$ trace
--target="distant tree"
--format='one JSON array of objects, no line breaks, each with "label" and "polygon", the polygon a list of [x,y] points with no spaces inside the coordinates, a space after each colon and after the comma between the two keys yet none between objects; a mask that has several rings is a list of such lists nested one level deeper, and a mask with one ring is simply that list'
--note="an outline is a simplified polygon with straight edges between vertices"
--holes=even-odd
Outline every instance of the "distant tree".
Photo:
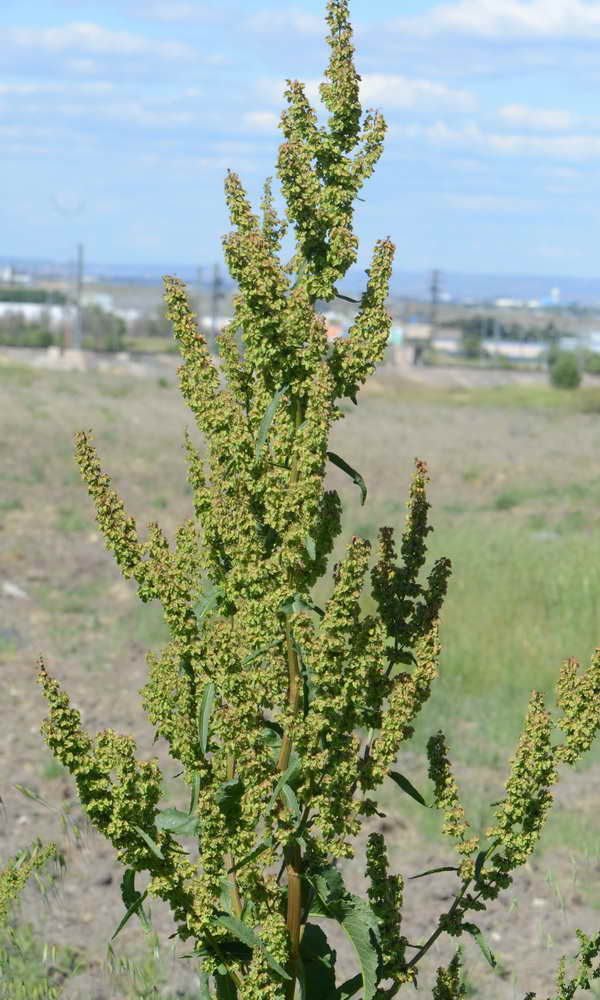
[{"label": "distant tree", "polygon": [[18,313],[0,318],[0,345],[5,346],[39,348],[45,348],[55,343],[55,335],[50,328],[47,318],[42,317],[40,321],[35,323],[28,323],[23,315]]},{"label": "distant tree", "polygon": [[39,289],[27,287],[6,287],[0,289],[0,301],[5,302],[32,303],[54,305],[66,304],[67,298],[63,292],[57,290]]},{"label": "distant tree", "polygon": [[133,338],[148,337],[164,338],[171,340],[172,330],[170,323],[167,319],[165,309],[163,304],[151,312],[146,312],[133,322],[130,329],[130,333]]},{"label": "distant tree", "polygon": [[104,351],[120,351],[124,349],[124,340],[126,332],[126,326],[123,320],[113,313],[105,311],[97,305],[84,306],[82,318],[83,332],[82,346],[86,349]]},{"label": "distant tree", "polygon": [[554,358],[549,367],[549,375],[551,384],[556,388],[567,389],[574,389],[578,388],[581,382],[581,371],[576,357],[574,353],[564,351],[555,353]]}]

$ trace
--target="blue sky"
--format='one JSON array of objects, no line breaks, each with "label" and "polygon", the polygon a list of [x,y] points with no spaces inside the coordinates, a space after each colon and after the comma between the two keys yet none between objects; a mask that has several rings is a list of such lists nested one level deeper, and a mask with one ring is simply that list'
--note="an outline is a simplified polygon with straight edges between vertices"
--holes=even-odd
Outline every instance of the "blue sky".
[{"label": "blue sky", "polygon": [[[283,79],[302,78],[313,94],[326,60],[323,23],[324,1],[226,0],[3,0],[0,16],[0,142],[2,161],[1,256],[66,258],[80,239],[93,261],[204,265],[220,256],[220,239],[228,227],[221,188],[227,167],[238,171],[254,199],[258,199],[264,177],[274,172]],[[381,107],[389,125],[386,151],[356,216],[364,264],[374,239],[389,235],[396,242],[398,270],[434,268],[457,271],[595,276],[599,271],[600,223],[600,0],[456,0],[441,4],[418,0],[355,0],[351,5],[364,105]]]}]

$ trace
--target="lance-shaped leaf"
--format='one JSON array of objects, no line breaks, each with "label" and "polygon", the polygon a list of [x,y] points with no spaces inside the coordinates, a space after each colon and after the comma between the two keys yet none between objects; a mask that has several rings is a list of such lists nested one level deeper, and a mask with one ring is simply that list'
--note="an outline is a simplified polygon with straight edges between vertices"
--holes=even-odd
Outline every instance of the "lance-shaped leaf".
[{"label": "lance-shaped leaf", "polygon": [[134,824],[134,828],[144,841],[155,856],[161,860],[165,860],[158,844],[142,829],[138,826]]},{"label": "lance-shaped leaf", "polygon": [[282,772],[277,781],[268,804],[268,810],[270,810],[276,801],[282,790],[285,784],[289,785],[298,775],[300,768],[298,759],[296,758],[288,767],[285,771]]},{"label": "lance-shaped leaf", "polygon": [[188,811],[189,815],[195,814],[197,808],[200,789],[200,776],[196,772],[193,776],[192,781],[190,803]]},{"label": "lance-shaped leaf", "polygon": [[335,453],[327,451],[327,456],[331,462],[348,475],[359,488],[361,492],[361,505],[364,505],[367,494],[367,488],[363,477],[342,458]]},{"label": "lance-shaped leaf", "polygon": [[262,648],[245,657],[242,661],[242,667],[252,662],[283,643],[283,636]]},{"label": "lance-shaped leaf", "polygon": [[135,890],[135,878],[136,872],[132,869],[126,869],[121,882],[121,892],[123,901],[126,908],[126,912],[112,936],[111,940],[114,940],[132,916],[137,913],[146,931],[150,929],[150,923],[143,909],[143,903],[147,897],[147,891],[140,893]]},{"label": "lance-shaped leaf", "polygon": [[410,880],[420,879],[429,875],[448,871],[457,872],[459,868],[450,866],[442,866],[427,870],[414,876],[409,877]]},{"label": "lance-shaped leaf", "polygon": [[473,936],[487,961],[493,969],[496,967],[497,961],[484,936],[480,929],[476,924],[470,923],[463,923],[462,928]]},{"label": "lance-shaped leaf", "polygon": [[390,771],[389,776],[398,786],[420,804],[425,807],[429,808],[426,801],[421,794],[404,775],[396,771]]},{"label": "lance-shaped leaf", "polygon": [[305,538],[304,543],[306,551],[310,559],[314,561],[316,558],[316,544],[314,538],[308,534]]},{"label": "lance-shaped leaf", "polygon": [[290,980],[290,976],[286,971],[275,959],[270,953],[253,929],[239,919],[230,914],[221,912],[216,915],[216,922],[220,924],[232,933],[235,938],[252,949],[258,948],[263,954],[270,968],[278,974],[281,978]]},{"label": "lance-shaped leaf", "polygon": [[255,849],[233,865],[228,871],[228,873],[238,871],[251,861],[262,854],[273,846],[274,842],[273,838],[269,838],[268,840],[258,845]]},{"label": "lance-shaped leaf", "polygon": [[211,715],[215,700],[216,689],[214,682],[208,682],[204,687],[198,711],[198,735],[202,753],[206,755],[208,746],[209,724]]},{"label": "lance-shaped leaf", "polygon": [[256,439],[255,452],[255,459],[259,460],[265,444],[277,408],[282,397],[287,390],[288,386],[286,385],[275,393],[269,404],[261,421]]}]

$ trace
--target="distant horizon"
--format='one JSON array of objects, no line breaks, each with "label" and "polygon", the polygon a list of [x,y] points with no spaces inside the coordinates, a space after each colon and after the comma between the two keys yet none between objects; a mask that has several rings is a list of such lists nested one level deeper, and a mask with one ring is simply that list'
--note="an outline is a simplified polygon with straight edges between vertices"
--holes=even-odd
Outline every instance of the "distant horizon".
[{"label": "distant horizon", "polygon": [[[492,298],[511,297],[526,300],[548,296],[553,288],[560,289],[560,304],[564,305],[571,301],[585,302],[600,302],[600,276],[572,275],[514,272],[469,271],[438,268],[441,274],[441,291],[465,298],[479,295]],[[156,260],[134,260],[128,263],[90,258],[85,263],[85,276],[110,281],[140,280],[145,283],[159,283],[163,274],[176,274],[191,285],[197,284],[197,271],[199,267],[204,273],[203,284],[209,285],[215,262],[194,265],[180,261],[167,263]],[[391,285],[391,294],[427,299],[427,284],[433,269],[401,268],[394,268]],[[61,271],[63,278],[72,275],[76,261],[54,257],[23,257],[15,255],[0,255],[0,268],[12,267],[33,272],[54,267]],[[353,267],[340,284],[340,292],[344,287],[355,289],[365,284],[366,278],[362,269]],[[235,286],[222,262],[218,262],[222,280],[231,287]],[[422,295],[415,294],[420,284]]]}]

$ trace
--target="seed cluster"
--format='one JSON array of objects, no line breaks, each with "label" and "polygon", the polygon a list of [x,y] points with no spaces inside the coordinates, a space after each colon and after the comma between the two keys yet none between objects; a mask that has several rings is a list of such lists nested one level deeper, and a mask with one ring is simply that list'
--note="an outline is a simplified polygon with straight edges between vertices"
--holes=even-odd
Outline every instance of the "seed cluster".
[{"label": "seed cluster", "polygon": [[[201,447],[187,434],[185,444],[195,512],[170,542],[157,524],[150,524],[144,540],[102,469],[89,432],[78,433],[75,452],[103,535],[124,576],[136,580],[142,601],[160,601],[170,637],[163,651],[148,654],[148,679],[141,693],[149,721],[179,764],[191,797],[187,813],[162,801],[162,775],[156,760],[139,761],[133,739],[109,730],[89,736],[65,692],[41,665],[40,680],[50,709],[43,731],[49,747],[74,776],[82,804],[94,825],[112,842],[125,869],[122,889],[128,917],[140,911],[146,893],[169,902],[179,938],[190,940],[220,998],[293,1000],[296,980],[306,997],[335,996],[334,954],[311,913],[338,920],[354,942],[362,965],[357,987],[365,1000],[392,998],[404,984],[416,984],[416,965],[442,930],[455,935],[474,928],[463,919],[510,883],[511,872],[531,855],[547,813],[558,762],[574,763],[590,745],[600,721],[600,656],[582,674],[571,660],[562,669],[557,688],[563,743],[552,743],[552,722],[539,695],[534,695],[487,847],[471,836],[442,732],[430,738],[428,752],[434,799],[458,852],[459,894],[431,937],[410,960],[401,930],[403,879],[390,873],[383,837],[372,834],[367,851],[368,903],[347,892],[334,863],[352,855],[362,818],[378,810],[373,794],[389,773],[436,678],[439,656],[439,618],[451,567],[440,558],[423,580],[428,532],[427,468],[417,461],[398,556],[392,527],[382,527],[374,566],[368,541],[354,536],[334,572],[330,595],[322,609],[314,605],[312,587],[324,573],[341,525],[341,500],[323,484],[330,458],[362,482],[347,463],[327,451],[332,424],[343,416],[340,400],[353,399],[382,357],[391,324],[385,308],[394,249],[387,238],[377,243],[349,336],[329,345],[317,302],[338,296],[337,284],[357,258],[357,240],[352,227],[353,201],[381,155],[385,124],[377,110],[362,116],[346,0],[330,0],[327,6],[330,59],[320,97],[330,117],[322,126],[300,82],[288,81],[278,171],[287,217],[277,215],[270,180],[256,215],[238,176],[229,172],[224,186],[232,227],[224,242],[225,258],[238,287],[232,321],[218,337],[219,362],[212,357],[179,279],[165,278],[165,302],[182,358],[179,384],[203,438]],[[443,1000],[464,996],[458,958],[439,973],[433,997]],[[297,247],[290,263],[281,261],[281,243],[287,224],[293,227]],[[364,615],[362,602],[370,577],[374,612]],[[146,889],[135,890],[136,874],[147,873]]]}]

